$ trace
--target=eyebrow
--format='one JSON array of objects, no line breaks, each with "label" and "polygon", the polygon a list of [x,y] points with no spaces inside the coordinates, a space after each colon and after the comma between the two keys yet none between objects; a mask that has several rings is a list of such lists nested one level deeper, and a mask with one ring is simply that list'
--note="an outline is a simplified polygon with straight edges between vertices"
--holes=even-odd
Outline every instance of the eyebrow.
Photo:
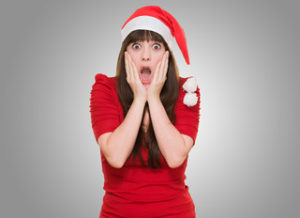
[{"label": "eyebrow", "polygon": [[[134,41],[131,43],[135,43],[147,41],[148,40],[136,40],[138,41]],[[161,43],[161,44],[163,43],[156,40],[150,40],[148,41],[153,41],[155,43]]]}]

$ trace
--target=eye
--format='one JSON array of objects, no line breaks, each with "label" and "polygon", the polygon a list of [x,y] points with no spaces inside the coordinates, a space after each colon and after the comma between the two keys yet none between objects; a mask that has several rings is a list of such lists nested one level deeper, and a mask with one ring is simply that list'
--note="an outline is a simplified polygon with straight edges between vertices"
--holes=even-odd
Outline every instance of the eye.
[{"label": "eye", "polygon": [[137,43],[133,43],[132,47],[133,49],[137,49],[141,47],[141,45]]},{"label": "eye", "polygon": [[154,49],[157,50],[161,48],[161,45],[158,43],[154,43],[153,46]]}]

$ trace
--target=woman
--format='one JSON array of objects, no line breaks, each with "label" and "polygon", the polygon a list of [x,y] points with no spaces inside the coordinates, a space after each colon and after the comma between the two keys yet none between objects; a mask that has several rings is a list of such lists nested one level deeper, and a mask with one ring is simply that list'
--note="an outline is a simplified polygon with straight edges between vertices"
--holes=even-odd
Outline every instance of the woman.
[{"label": "woman", "polygon": [[184,180],[188,154],[195,142],[197,134],[199,121],[200,99],[199,89],[193,77],[183,78],[179,76],[174,57],[170,48],[174,36],[188,64],[189,60],[187,52],[186,42],[183,30],[172,15],[157,6],[147,6],[139,9],[126,21],[122,28],[123,41],[118,60],[116,77],[108,77],[103,74],[97,74],[91,91],[90,106],[92,125],[96,140],[100,147],[105,193],[101,210],[100,217],[178,217],[182,218],[195,217],[195,207]]}]

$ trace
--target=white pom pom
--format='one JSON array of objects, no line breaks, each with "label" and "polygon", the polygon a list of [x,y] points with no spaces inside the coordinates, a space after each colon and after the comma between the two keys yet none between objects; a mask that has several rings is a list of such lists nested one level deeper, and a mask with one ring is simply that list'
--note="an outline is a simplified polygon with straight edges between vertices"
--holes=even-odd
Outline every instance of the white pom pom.
[{"label": "white pom pom", "polygon": [[183,101],[184,104],[188,106],[192,106],[196,105],[197,101],[198,101],[198,97],[197,97],[196,93],[193,93],[189,92],[185,94]]},{"label": "white pom pom", "polygon": [[183,85],[183,89],[188,92],[192,92],[196,91],[197,87],[197,83],[196,78],[192,77],[191,77],[187,79]]}]

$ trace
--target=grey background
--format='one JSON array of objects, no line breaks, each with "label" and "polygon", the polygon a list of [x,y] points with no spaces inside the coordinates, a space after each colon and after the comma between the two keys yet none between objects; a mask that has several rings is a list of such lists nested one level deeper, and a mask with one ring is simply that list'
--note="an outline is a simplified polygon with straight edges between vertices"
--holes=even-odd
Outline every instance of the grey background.
[{"label": "grey background", "polygon": [[113,77],[121,42],[120,29],[127,18],[138,8],[145,5],[157,4],[175,16],[186,32],[191,63],[191,68],[184,67],[184,60],[178,50],[174,50],[182,76],[193,74],[197,79],[201,94],[201,117],[196,145],[190,152],[186,180],[196,207],[197,217],[208,218],[282,218],[295,218],[300,216],[299,205],[299,63],[300,36],[299,25],[299,1],[244,0],[176,1],[172,0],[152,1],[70,1],[5,0],[0,3],[1,98],[0,217],[98,217],[103,197],[103,177],[98,147],[91,128],[89,108],[90,91],[96,74],[101,72]]}]

